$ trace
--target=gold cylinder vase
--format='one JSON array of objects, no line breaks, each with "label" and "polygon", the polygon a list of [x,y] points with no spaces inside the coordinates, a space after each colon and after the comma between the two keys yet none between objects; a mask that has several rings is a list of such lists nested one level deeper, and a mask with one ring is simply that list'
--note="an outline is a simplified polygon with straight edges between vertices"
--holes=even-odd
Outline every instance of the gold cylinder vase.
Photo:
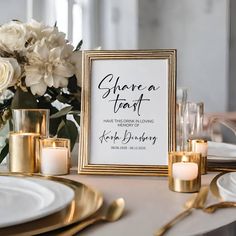
[{"label": "gold cylinder vase", "polygon": [[170,190],[178,192],[190,192],[188,193],[200,191],[199,190],[201,186],[201,162],[200,160],[201,156],[199,153],[189,152],[170,152],[169,155],[168,171],[169,187]]},{"label": "gold cylinder vase", "polygon": [[14,109],[12,110],[13,124],[13,131],[15,132],[30,133],[37,133],[41,135],[43,137],[47,137],[49,134],[49,110],[47,109]]},{"label": "gold cylinder vase", "polygon": [[39,142],[38,140],[40,135],[38,134],[33,133],[29,133],[11,132],[9,138],[9,171],[11,172],[32,173],[38,172],[38,170]]}]

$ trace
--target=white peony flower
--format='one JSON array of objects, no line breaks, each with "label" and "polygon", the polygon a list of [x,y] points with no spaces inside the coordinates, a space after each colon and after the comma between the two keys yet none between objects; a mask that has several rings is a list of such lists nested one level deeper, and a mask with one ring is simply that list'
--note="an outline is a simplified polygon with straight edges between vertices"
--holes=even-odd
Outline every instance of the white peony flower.
[{"label": "white peony flower", "polygon": [[41,41],[37,43],[33,51],[27,55],[29,62],[25,67],[25,71],[26,77],[25,81],[28,88],[29,86],[33,94],[43,95],[46,91],[47,87],[53,87],[57,88],[62,87],[62,88],[67,87],[68,83],[68,78],[72,76],[75,72],[74,66],[69,62],[68,58],[72,53],[71,48],[66,46],[64,47],[58,47],[51,49],[46,45],[46,39],[42,39]]},{"label": "white peony flower", "polygon": [[0,27],[0,46],[1,44],[3,48],[6,48],[10,50],[11,51],[23,51],[25,48],[25,44],[27,40],[27,32],[25,27],[24,24],[21,23],[16,21],[12,21],[10,22],[5,24]]},{"label": "white peony flower", "polygon": [[46,26],[43,24],[34,20],[31,20],[30,23],[26,24],[26,27],[29,32],[30,37],[32,41],[31,42],[31,46],[35,46],[33,45],[38,41],[42,41],[40,40],[45,39],[49,48],[55,48],[53,47],[64,46],[66,43],[67,45],[67,40],[65,38],[65,33],[61,32],[59,32],[57,27]]},{"label": "white peony flower", "polygon": [[45,26],[41,23],[33,19],[32,18],[30,22],[25,24],[26,29],[30,32],[31,36],[34,36],[34,38],[38,39],[38,37],[41,33],[41,32]]},{"label": "white peony flower", "polygon": [[21,69],[16,59],[12,58],[1,58],[0,56],[0,92],[2,92],[9,87],[14,85],[21,74]]}]

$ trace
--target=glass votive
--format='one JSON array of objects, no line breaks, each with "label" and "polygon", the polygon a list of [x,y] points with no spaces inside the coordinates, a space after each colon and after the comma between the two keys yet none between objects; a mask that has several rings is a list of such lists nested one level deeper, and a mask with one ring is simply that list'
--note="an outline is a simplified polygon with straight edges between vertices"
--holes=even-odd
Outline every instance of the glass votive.
[{"label": "glass votive", "polygon": [[169,185],[169,189],[173,191],[180,192],[198,192],[201,186],[201,170],[200,153],[188,152],[169,152],[168,173]]},{"label": "glass votive", "polygon": [[176,95],[176,150],[178,150],[179,151],[184,149],[184,144],[185,142],[183,122],[184,114],[186,109],[187,99],[187,92],[188,94],[187,88],[177,88]]},{"label": "glass votive", "polygon": [[200,153],[201,155],[201,174],[207,174],[207,158],[208,148],[208,144],[207,140],[201,139],[189,139],[188,142],[188,150],[194,152]]},{"label": "glass votive", "polygon": [[14,109],[12,110],[13,124],[13,130],[14,132],[33,133],[37,133],[41,135],[42,136],[47,137],[49,133],[49,110],[47,109]]},{"label": "glass votive", "polygon": [[41,174],[46,175],[64,175],[69,173],[70,165],[70,141],[69,139],[57,138],[42,138],[39,140],[40,146],[40,170]]},{"label": "glass votive", "polygon": [[[177,111],[179,110],[178,114],[176,118],[177,122],[179,119],[180,121],[176,123],[176,129],[181,131],[178,135],[177,131],[177,150],[184,151],[188,150],[188,145],[187,140],[190,139],[196,139],[200,137],[198,136],[202,136],[203,130],[203,125],[204,107],[204,103],[200,102],[198,103],[192,102],[188,102],[185,104],[179,104],[179,106],[177,106]],[[179,138],[182,141],[178,143]]]},{"label": "glass votive", "polygon": [[38,151],[39,145],[38,141],[39,137],[39,134],[31,133],[23,133],[11,132],[9,136],[9,171],[11,172],[32,173],[38,172],[38,156],[39,152]]}]

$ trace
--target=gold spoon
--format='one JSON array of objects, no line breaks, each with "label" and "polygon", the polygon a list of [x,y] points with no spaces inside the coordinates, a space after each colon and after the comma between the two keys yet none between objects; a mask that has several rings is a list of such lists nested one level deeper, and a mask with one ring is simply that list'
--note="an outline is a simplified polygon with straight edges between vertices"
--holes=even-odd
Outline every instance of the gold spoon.
[{"label": "gold spoon", "polygon": [[66,230],[61,233],[57,234],[57,236],[70,236],[75,234],[85,228],[91,225],[100,221],[104,221],[111,222],[118,220],[122,215],[124,210],[125,204],[125,202],[123,198],[118,198],[110,204],[105,215],[96,216],[96,217],[88,219],[73,226],[70,229]]},{"label": "gold spoon", "polygon": [[203,186],[200,190],[195,196],[194,194],[194,198],[192,198],[185,203],[185,207],[187,207],[187,209],[183,211],[170,221],[159,229],[159,230],[156,231],[154,235],[157,236],[161,236],[174,225],[182,219],[192,213],[193,208],[198,208],[196,209],[203,208],[203,207],[207,198],[209,188],[207,186]]},{"label": "gold spoon", "polygon": [[204,212],[209,213],[214,213],[217,209],[236,207],[236,202],[232,202],[224,201],[225,202],[221,202],[214,204],[213,204],[204,208],[203,209]]}]

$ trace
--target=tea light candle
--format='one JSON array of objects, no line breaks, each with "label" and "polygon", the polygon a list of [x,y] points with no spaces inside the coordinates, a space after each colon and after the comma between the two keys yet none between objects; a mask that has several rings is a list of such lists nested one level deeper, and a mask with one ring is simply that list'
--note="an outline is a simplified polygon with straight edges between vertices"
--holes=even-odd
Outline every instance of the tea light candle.
[{"label": "tea light candle", "polygon": [[41,172],[42,174],[51,175],[58,175],[67,174],[68,172],[68,157],[67,152],[68,154],[68,149],[65,147],[43,147],[41,151]]},{"label": "tea light candle", "polygon": [[186,162],[179,162],[177,163],[173,163],[172,169],[172,173],[173,177],[174,178],[182,180],[192,180],[197,178],[198,174],[198,165],[196,163]]},{"label": "tea light candle", "polygon": [[191,150],[199,153],[201,153],[202,157],[206,157],[207,156],[208,148],[207,142],[196,142],[194,150]]},{"label": "tea light candle", "polygon": [[68,139],[50,138],[40,139],[40,172],[45,175],[60,175],[67,174],[69,171],[69,163],[70,151],[69,153],[70,147],[70,143]]},{"label": "tea light candle", "polygon": [[180,192],[190,193],[191,192],[195,192],[199,191],[201,184],[201,155],[200,153],[192,152],[169,152],[168,163],[168,177],[169,189],[173,191]]},{"label": "tea light candle", "polygon": [[189,147],[189,151],[191,151],[196,152],[201,154],[201,174],[206,174],[207,172],[207,161],[208,145],[207,140],[197,139],[190,139],[189,141],[188,139]]}]

